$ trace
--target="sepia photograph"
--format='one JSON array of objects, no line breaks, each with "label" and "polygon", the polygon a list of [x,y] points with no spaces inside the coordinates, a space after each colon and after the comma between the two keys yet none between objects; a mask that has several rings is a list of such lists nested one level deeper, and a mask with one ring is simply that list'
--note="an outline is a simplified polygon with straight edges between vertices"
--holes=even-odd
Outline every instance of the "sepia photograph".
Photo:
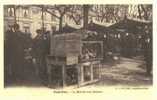
[{"label": "sepia photograph", "polygon": [[27,5],[10,4],[8,5],[3,5],[3,9],[4,45],[4,88],[21,87],[39,87],[58,90],[57,89],[71,88],[76,89],[86,87],[97,87],[126,86],[153,86],[153,41],[153,17],[152,4],[65,4],[63,5],[59,4],[39,5],[35,4]]}]

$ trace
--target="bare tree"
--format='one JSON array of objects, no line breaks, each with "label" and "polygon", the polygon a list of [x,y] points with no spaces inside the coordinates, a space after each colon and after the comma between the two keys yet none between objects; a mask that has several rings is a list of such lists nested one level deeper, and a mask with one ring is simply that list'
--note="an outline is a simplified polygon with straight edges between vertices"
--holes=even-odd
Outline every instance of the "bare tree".
[{"label": "bare tree", "polygon": [[70,11],[71,6],[69,5],[55,5],[55,9],[58,11],[59,15],[59,31],[62,31],[63,23],[63,19],[65,15],[68,11]]},{"label": "bare tree", "polygon": [[88,21],[89,11],[90,5],[83,5],[83,16],[84,14],[83,19],[83,27],[86,29],[88,26]]},{"label": "bare tree", "polygon": [[96,20],[97,18],[99,22],[117,22],[125,17],[127,14],[128,5],[96,5],[92,8],[91,12],[94,12],[95,14],[96,15],[92,17],[96,17]]},{"label": "bare tree", "polygon": [[141,12],[142,14],[141,10],[140,5],[136,6],[138,7],[139,18],[142,19],[142,17]]},{"label": "bare tree", "polygon": [[[42,8],[42,21],[43,19],[44,15],[43,17],[43,12],[46,12],[50,14],[58,19],[59,19],[59,31],[61,31],[63,26],[63,19],[66,13],[70,10],[71,6],[69,5],[56,5],[52,6],[48,5],[42,6],[44,5],[34,5],[41,8]],[[57,11],[58,14],[54,13],[54,11]]]},{"label": "bare tree", "polygon": [[67,16],[70,17],[68,18],[74,21],[77,25],[80,25],[83,18],[83,12],[82,5],[73,5],[71,8],[70,12],[68,14],[67,12]]},{"label": "bare tree", "polygon": [[[153,18],[151,18],[152,16],[152,6],[150,5],[144,5],[140,4],[142,5],[135,5],[133,11],[131,12],[138,12],[137,15],[133,16],[136,17],[138,17],[140,19],[149,20]],[[139,11],[136,11],[136,7],[137,9]]]}]

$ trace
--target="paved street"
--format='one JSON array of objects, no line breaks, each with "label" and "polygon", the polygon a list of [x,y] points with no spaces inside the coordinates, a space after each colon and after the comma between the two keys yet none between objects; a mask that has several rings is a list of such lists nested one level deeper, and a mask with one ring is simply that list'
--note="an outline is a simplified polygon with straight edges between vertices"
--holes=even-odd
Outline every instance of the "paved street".
[{"label": "paved street", "polygon": [[[99,82],[85,86],[86,89],[86,87],[90,87],[101,86],[99,87],[108,86],[115,86],[119,85],[130,86],[136,86],[151,85],[152,83],[152,77],[148,76],[146,76],[145,71],[145,67],[144,63],[145,63],[141,57],[136,57],[132,59],[125,58],[121,58],[119,62],[113,64],[113,61],[112,63],[106,62],[103,65],[101,71],[101,78]],[[17,81],[15,86],[32,86],[42,87],[44,88],[46,86],[42,85],[41,80],[35,73],[34,69],[31,68],[31,66],[28,66],[25,70],[26,75],[24,80],[19,82],[18,83]],[[14,87],[14,84],[13,85]]]},{"label": "paved street", "polygon": [[102,75],[100,82],[96,83],[96,85],[101,86],[108,85],[106,86],[111,85],[109,86],[122,85],[136,86],[147,85],[151,85],[152,83],[152,77],[148,76],[146,76],[145,71],[145,67],[143,59],[141,57],[137,57],[132,59],[125,58],[121,58],[120,62],[117,64],[112,65],[110,64],[103,64],[103,67],[101,71]]}]

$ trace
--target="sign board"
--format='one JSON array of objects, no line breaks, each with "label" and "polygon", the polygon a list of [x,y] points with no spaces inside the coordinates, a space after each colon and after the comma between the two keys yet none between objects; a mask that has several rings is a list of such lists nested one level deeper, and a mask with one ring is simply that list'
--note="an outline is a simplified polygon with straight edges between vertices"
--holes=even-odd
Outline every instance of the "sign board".
[{"label": "sign board", "polygon": [[51,37],[51,41],[50,46],[51,44],[50,54],[56,56],[65,57],[69,55],[74,55],[72,56],[77,55],[77,57],[80,53],[80,49],[81,41],[80,35],[75,33],[69,33],[65,34],[61,34],[55,35]]},{"label": "sign board", "polygon": [[69,65],[77,64],[78,62],[78,57],[76,56],[68,56],[66,60],[66,64]]}]

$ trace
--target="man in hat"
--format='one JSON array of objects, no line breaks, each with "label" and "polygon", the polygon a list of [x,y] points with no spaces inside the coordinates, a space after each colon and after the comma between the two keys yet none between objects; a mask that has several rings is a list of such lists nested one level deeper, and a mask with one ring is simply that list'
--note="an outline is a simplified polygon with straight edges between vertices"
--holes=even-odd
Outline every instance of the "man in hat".
[{"label": "man in hat", "polygon": [[10,61],[12,68],[12,76],[15,82],[16,81],[21,80],[22,78],[23,67],[22,69],[24,62],[24,45],[25,45],[23,33],[20,31],[20,28],[18,24],[14,24],[13,28],[13,32],[10,33],[10,37],[9,41],[10,41],[9,47],[10,51],[9,50],[10,54]]},{"label": "man in hat", "polygon": [[151,29],[150,31],[148,27],[146,27],[145,32],[145,34],[143,36],[143,44],[144,56],[146,64],[146,73],[149,77],[151,75],[152,67],[152,40]]},{"label": "man in hat", "polygon": [[12,73],[11,60],[10,58],[13,57],[11,55],[12,49],[10,48],[11,46],[12,41],[10,40],[12,39],[11,36],[13,33],[12,26],[5,32],[4,37],[5,35],[4,40],[4,79],[5,85],[10,83],[12,78],[10,77],[12,77]]},{"label": "man in hat", "polygon": [[34,38],[33,47],[34,54],[36,65],[36,71],[38,74],[44,85],[45,84],[46,86],[47,79],[46,60],[47,52],[48,50],[47,45],[49,45],[47,41],[48,38],[46,37],[48,36],[46,32],[46,34],[42,32],[43,31],[39,29],[35,32],[37,32],[37,36]]}]

